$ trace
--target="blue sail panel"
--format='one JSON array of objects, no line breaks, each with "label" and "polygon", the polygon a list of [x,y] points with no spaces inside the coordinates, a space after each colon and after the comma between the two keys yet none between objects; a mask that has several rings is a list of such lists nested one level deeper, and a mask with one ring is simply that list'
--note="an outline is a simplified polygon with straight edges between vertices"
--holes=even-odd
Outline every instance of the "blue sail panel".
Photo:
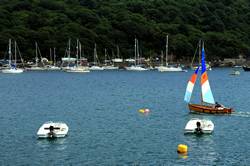
[{"label": "blue sail panel", "polygon": [[206,70],[206,66],[205,57],[205,53],[204,46],[203,46],[201,54],[202,56],[202,60],[201,58],[202,64],[202,70],[201,74],[203,74]]},{"label": "blue sail panel", "polygon": [[215,104],[215,101],[210,87],[209,82],[207,79],[202,85],[202,98],[203,102],[209,103],[211,104]]}]

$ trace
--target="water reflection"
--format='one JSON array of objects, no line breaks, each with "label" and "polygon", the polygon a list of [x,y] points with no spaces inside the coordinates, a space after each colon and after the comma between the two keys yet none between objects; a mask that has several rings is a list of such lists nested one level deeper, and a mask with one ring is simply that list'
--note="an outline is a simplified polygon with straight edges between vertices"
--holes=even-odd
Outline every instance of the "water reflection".
[{"label": "water reflection", "polygon": [[204,134],[200,136],[194,135],[186,135],[186,142],[189,146],[189,158],[191,158],[197,161],[198,163],[203,164],[207,164],[211,165],[216,164],[217,160],[218,162],[219,154],[216,149],[216,144],[213,139],[213,135],[206,135]]},{"label": "water reflection", "polygon": [[67,138],[56,138],[54,139],[37,139],[37,145],[41,148],[47,148],[45,149],[55,148],[55,150],[60,150],[58,151],[65,150],[67,147]]}]

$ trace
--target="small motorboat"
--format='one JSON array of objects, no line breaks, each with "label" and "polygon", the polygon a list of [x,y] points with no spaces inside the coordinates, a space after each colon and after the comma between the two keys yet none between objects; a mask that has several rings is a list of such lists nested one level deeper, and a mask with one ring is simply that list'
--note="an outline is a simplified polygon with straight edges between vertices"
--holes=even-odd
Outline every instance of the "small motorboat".
[{"label": "small motorboat", "polygon": [[236,70],[235,70],[231,73],[229,74],[231,75],[240,75],[240,71]]},{"label": "small motorboat", "polygon": [[214,125],[212,121],[207,119],[202,119],[194,118],[189,121],[188,122],[185,127],[185,134],[191,133],[198,134],[208,134],[212,133],[214,129]]},{"label": "small motorboat", "polygon": [[246,71],[250,71],[250,67],[248,66],[242,66],[243,70]]},{"label": "small motorboat", "polygon": [[39,128],[39,129],[37,133],[38,137],[41,138],[61,138],[66,136],[68,132],[68,127],[65,123],[61,122],[54,122],[50,121],[45,123]]}]

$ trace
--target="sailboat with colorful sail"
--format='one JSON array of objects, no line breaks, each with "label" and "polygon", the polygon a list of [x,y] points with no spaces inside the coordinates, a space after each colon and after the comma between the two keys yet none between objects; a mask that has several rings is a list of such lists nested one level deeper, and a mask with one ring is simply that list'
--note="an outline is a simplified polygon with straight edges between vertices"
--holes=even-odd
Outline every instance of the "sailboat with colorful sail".
[{"label": "sailboat with colorful sail", "polygon": [[193,112],[205,113],[216,114],[229,114],[233,112],[233,109],[231,108],[223,107],[225,106],[219,104],[216,102],[215,101],[211,90],[208,78],[206,66],[205,62],[205,58],[204,41],[203,43],[201,53],[202,58],[201,59],[201,80],[200,78],[201,84],[201,94],[202,92],[201,99],[201,104],[191,104],[190,102],[193,90],[198,74],[200,66],[196,69],[194,74],[191,77],[189,81],[187,86],[185,95],[184,100],[185,101],[188,103],[189,110]]}]

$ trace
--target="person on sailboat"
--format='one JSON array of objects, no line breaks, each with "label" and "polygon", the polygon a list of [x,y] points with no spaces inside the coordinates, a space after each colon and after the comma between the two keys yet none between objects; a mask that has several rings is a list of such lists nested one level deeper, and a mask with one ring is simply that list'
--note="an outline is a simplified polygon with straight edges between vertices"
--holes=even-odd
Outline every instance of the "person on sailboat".
[{"label": "person on sailboat", "polygon": [[219,102],[215,102],[215,108],[224,108],[224,106],[223,105],[218,103]]},{"label": "person on sailboat", "polygon": [[197,128],[195,128],[195,134],[199,134],[197,135],[203,134],[203,132],[201,128],[201,123],[199,122],[196,123]]}]

